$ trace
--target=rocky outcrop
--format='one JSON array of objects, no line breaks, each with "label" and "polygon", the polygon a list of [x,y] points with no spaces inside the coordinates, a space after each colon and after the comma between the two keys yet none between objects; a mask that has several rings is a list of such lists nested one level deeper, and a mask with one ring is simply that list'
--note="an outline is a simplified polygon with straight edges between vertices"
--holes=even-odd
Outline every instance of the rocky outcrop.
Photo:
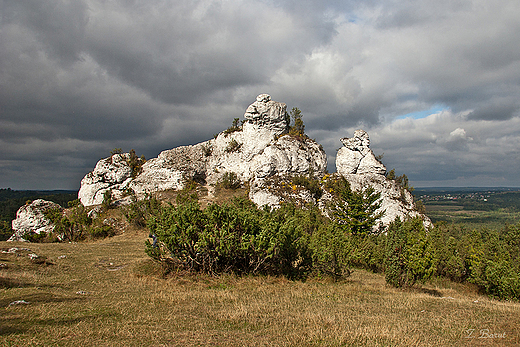
[{"label": "rocky outcrop", "polygon": [[105,192],[110,190],[115,199],[123,197],[128,186],[132,179],[132,170],[128,162],[129,156],[128,152],[123,154],[115,154],[110,157],[100,160],[93,171],[87,174],[81,181],[81,187],[79,191],[78,196],[83,205],[88,206],[102,204]]},{"label": "rocky outcrop", "polygon": [[54,225],[45,215],[46,212],[53,209],[57,209],[62,210],[61,206],[55,203],[41,199],[37,199],[31,203],[23,206],[19,208],[16,214],[16,218],[12,222],[12,228],[14,232],[10,239],[7,241],[25,241],[24,236],[33,233],[38,234],[54,232]]},{"label": "rocky outcrop", "polygon": [[325,172],[327,164],[326,155],[321,145],[310,139],[303,137],[293,137],[288,135],[289,121],[286,104],[272,100],[268,94],[261,94],[245,111],[243,125],[220,133],[213,139],[195,145],[183,146],[161,152],[157,158],[150,159],[142,165],[140,174],[132,178],[127,154],[119,154],[99,161],[93,171],[85,176],[81,183],[79,197],[84,206],[100,204],[106,191],[111,190],[113,200],[121,199],[130,192],[135,193],[139,199],[149,193],[172,189],[177,190],[182,189],[187,180],[194,180],[210,186],[215,184],[227,173],[234,173],[243,182],[250,182],[256,189],[251,189],[250,198],[261,205],[266,199],[259,198],[265,178],[277,175],[293,175],[314,173],[317,177]]},{"label": "rocky outcrop", "polygon": [[[140,198],[155,192],[183,189],[187,181],[193,180],[206,186],[209,192],[226,174],[232,173],[243,183],[248,183],[250,199],[258,205],[278,206],[284,201],[290,200],[303,205],[307,203],[318,204],[326,212],[327,193],[318,194],[319,186],[316,182],[324,177],[327,164],[326,155],[321,145],[305,136],[288,135],[289,121],[286,104],[272,100],[268,94],[262,94],[246,109],[242,126],[235,124],[212,139],[195,145],[182,146],[161,152],[158,157],[149,160],[141,166],[138,174],[133,178],[129,154],[117,154],[99,161],[93,171],[85,176],[81,183],[79,197],[84,206],[101,204],[105,193],[110,190],[112,199],[121,204],[132,201],[124,196],[130,194]],[[349,181],[352,189],[360,191],[371,185],[380,195],[381,209],[385,213],[379,222],[386,226],[398,216],[402,218],[419,215],[415,209],[412,194],[394,181],[385,178],[386,168],[375,156],[371,149],[368,133],[358,129],[352,138],[342,138],[343,147],[338,151],[336,158],[337,172]],[[302,183],[314,180],[312,187],[296,183],[291,179],[299,176]],[[421,216],[428,223],[427,217]]]},{"label": "rocky outcrop", "polygon": [[255,125],[259,128],[264,128],[269,130],[275,135],[280,135],[287,131],[288,125],[288,121],[286,109],[286,104],[278,102],[272,101],[270,95],[266,94],[260,94],[256,99],[256,101],[247,108],[244,117],[249,123]]},{"label": "rocky outcrop", "polygon": [[355,130],[353,138],[344,138],[340,139],[344,146],[338,150],[336,157],[336,171],[342,175],[353,174],[377,174],[384,175],[386,172],[386,168],[381,162],[377,160],[374,154],[370,148],[370,142],[368,134],[363,130]]},{"label": "rocky outcrop", "polygon": [[370,143],[368,134],[362,130],[355,130],[353,138],[344,138],[340,139],[344,146],[338,152],[336,158],[336,163],[337,173],[343,176],[350,184],[352,190],[361,191],[371,186],[375,192],[380,194],[380,199],[381,207],[375,212],[384,212],[379,221],[383,226],[386,226],[398,217],[402,220],[411,217],[420,217],[428,228],[431,224],[429,218],[416,210],[413,196],[405,187],[401,187],[398,183],[385,177],[386,169],[384,165],[378,161],[369,147]]},{"label": "rocky outcrop", "polygon": [[399,186],[395,181],[388,179],[383,175],[368,173],[363,174],[347,174],[343,176],[350,184],[352,190],[357,191],[361,191],[370,186],[374,189],[375,193],[379,193],[381,206],[375,213],[384,212],[379,221],[385,228],[387,226],[398,217],[402,220],[406,220],[407,218],[420,217],[423,221],[425,226],[428,227],[432,225],[430,219],[426,216],[418,212],[415,207],[413,195],[406,189]]}]

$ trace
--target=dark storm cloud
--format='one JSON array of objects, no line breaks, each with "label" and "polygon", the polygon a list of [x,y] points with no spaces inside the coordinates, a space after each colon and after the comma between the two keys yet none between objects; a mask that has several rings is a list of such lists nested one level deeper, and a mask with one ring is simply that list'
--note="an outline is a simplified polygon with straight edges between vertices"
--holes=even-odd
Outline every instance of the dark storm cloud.
[{"label": "dark storm cloud", "polygon": [[[305,16],[299,18],[290,15],[279,8],[263,6],[255,2],[230,2],[226,3],[195,1],[163,2],[151,1],[137,11],[123,3],[109,5],[101,4],[92,9],[94,13],[89,22],[89,51],[96,60],[112,74],[124,81],[149,93],[152,97],[168,103],[192,103],[199,102],[219,89],[232,89],[238,86],[268,83],[271,73],[287,60],[310,52],[314,46],[327,42],[334,34],[334,26],[320,21],[310,30],[305,29]],[[293,23],[301,19],[304,23]],[[102,11],[99,17],[96,11]]]},{"label": "dark storm cloud", "polygon": [[[361,126],[370,133],[375,154],[385,153],[384,162],[418,182],[478,183],[487,180],[500,184],[518,185],[518,167],[507,160],[518,153],[520,82],[520,7],[515,0],[369,1],[261,0],[138,1],[75,0],[19,1],[6,0],[0,3],[0,185],[16,188],[77,187],[82,176],[113,148],[134,149],[148,158],[167,148],[206,140],[229,125],[261,93],[270,93],[274,99],[302,109],[307,132],[323,144],[329,156],[329,169],[333,170],[335,150],[341,145],[338,140]],[[440,107],[446,111],[421,119],[398,119],[403,115]],[[508,166],[498,174],[492,174],[495,167]]]},{"label": "dark storm cloud", "polygon": [[5,0],[2,5],[2,28],[17,27],[22,30],[31,32],[34,36],[34,38],[45,52],[54,58],[59,59],[61,63],[69,63],[75,61],[78,57],[82,49],[83,38],[88,20],[87,9],[87,5],[82,1],[72,1],[72,2],[56,0],[40,1],[35,0],[21,1],[17,1]]},{"label": "dark storm cloud", "polygon": [[468,116],[469,119],[482,120],[506,120],[510,119],[515,116],[519,116],[520,106],[520,101],[515,98],[500,98],[497,100],[490,99],[486,104],[472,112]]}]

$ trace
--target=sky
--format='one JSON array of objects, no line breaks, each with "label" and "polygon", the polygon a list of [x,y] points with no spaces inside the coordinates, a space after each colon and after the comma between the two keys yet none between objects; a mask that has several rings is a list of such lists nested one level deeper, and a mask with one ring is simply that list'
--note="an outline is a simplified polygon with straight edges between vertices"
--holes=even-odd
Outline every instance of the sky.
[{"label": "sky", "polygon": [[351,137],[357,128],[369,132],[372,149],[388,168],[407,175],[413,187],[520,187],[520,2],[516,0],[219,0],[23,0],[0,0],[0,188],[25,189],[79,189],[81,178],[115,148],[134,149],[139,156],[155,157],[163,150],[204,141],[230,126],[234,117],[242,119],[246,108],[261,92],[302,111],[306,133],[323,145],[328,157],[329,171],[335,172],[335,155],[342,137]]}]

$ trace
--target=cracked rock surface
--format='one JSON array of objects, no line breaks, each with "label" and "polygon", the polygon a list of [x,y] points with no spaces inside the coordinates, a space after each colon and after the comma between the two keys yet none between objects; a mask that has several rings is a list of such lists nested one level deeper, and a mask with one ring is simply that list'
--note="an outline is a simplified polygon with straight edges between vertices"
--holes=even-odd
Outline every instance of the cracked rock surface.
[{"label": "cracked rock surface", "polygon": [[372,150],[369,148],[370,142],[368,134],[363,130],[355,130],[353,138],[344,138],[340,139],[344,146],[338,150],[336,158],[336,166],[337,172],[344,176],[350,174],[377,174],[384,175],[386,172],[386,167],[380,162],[376,158]]}]

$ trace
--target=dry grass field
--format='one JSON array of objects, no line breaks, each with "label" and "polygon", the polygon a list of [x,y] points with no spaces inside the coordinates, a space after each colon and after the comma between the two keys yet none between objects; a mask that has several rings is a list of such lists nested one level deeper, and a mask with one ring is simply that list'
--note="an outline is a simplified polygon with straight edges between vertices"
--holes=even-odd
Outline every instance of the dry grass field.
[{"label": "dry grass field", "polygon": [[[346,281],[334,282],[326,278],[295,281],[272,277],[238,277],[229,275],[217,277],[177,274],[164,277],[161,266],[151,261],[144,252],[145,231],[129,230],[125,234],[95,242],[56,244],[0,243],[0,248],[6,252],[13,247],[21,248],[15,252],[0,254],[0,322],[0,346],[520,346],[520,303],[496,301],[478,294],[474,288],[448,282],[432,282],[404,291],[387,286],[382,275],[356,269]],[[29,254],[37,254],[40,258],[30,259]],[[27,303],[13,304],[21,299]]]}]

